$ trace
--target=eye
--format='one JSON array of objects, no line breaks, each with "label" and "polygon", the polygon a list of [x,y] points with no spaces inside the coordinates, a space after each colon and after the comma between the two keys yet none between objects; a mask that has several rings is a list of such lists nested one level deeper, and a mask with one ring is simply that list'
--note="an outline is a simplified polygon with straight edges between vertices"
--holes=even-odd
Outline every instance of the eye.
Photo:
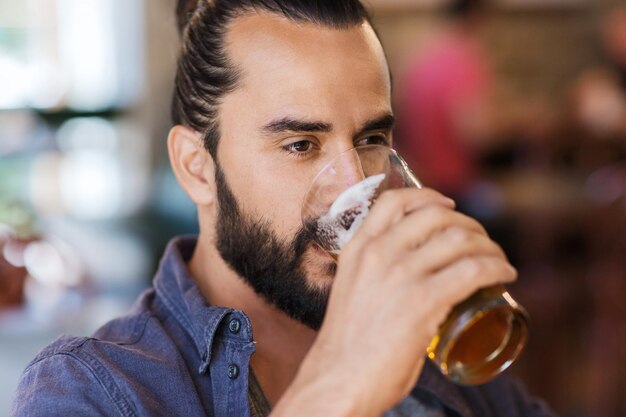
[{"label": "eye", "polygon": [[386,135],[380,133],[366,136],[361,138],[357,141],[356,146],[371,145],[381,145],[388,146],[390,145]]},{"label": "eye", "polygon": [[301,141],[294,142],[283,146],[283,150],[290,154],[295,156],[300,157],[307,155],[312,149],[313,151],[314,143],[309,140],[299,140]]},{"label": "eye", "polygon": [[310,141],[306,141],[302,140],[304,141],[299,141],[286,146],[288,149],[293,152],[306,152],[310,150],[312,145]]}]

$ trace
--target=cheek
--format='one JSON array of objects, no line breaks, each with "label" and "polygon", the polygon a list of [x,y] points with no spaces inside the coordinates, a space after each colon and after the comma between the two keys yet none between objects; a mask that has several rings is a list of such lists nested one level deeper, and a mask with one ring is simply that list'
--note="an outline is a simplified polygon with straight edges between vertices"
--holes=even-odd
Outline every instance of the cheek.
[{"label": "cheek", "polygon": [[[219,159],[229,184],[243,212],[252,214],[255,218],[268,220],[274,229],[281,237],[292,238],[294,233],[300,228],[302,203],[306,191],[312,178],[307,171],[307,164],[296,161],[284,155],[278,149],[267,149],[262,144],[255,142],[252,135],[245,132],[234,131],[237,135],[223,138],[220,146]],[[248,140],[237,140],[240,138],[248,138]]]},{"label": "cheek", "polygon": [[283,167],[257,160],[255,169],[250,172],[242,173],[233,180],[233,189],[242,207],[245,212],[254,213],[255,217],[264,219],[270,222],[278,235],[284,238],[293,238],[293,234],[302,226],[301,213],[303,197],[307,187],[306,181],[300,180],[298,176]]}]

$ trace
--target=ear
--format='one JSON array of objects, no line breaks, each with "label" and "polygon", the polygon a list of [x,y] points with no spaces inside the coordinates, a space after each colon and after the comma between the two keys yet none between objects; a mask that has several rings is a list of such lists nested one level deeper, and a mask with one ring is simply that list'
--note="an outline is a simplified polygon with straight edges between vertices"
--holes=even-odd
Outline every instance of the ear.
[{"label": "ear", "polygon": [[167,143],[170,162],[174,173],[180,185],[195,204],[199,206],[207,206],[215,203],[214,162],[210,154],[203,146],[201,134],[187,127],[180,125],[176,125],[170,130]]}]

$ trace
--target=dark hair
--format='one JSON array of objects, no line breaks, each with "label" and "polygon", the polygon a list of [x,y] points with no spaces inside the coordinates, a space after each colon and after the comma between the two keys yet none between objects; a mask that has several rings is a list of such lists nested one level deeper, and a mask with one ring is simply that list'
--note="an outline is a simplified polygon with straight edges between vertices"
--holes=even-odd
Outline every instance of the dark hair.
[{"label": "dark hair", "polygon": [[370,20],[365,8],[358,0],[178,0],[177,9],[177,20],[182,43],[178,62],[172,106],[173,123],[184,125],[202,133],[205,147],[213,157],[217,158],[217,146],[220,134],[217,119],[217,111],[221,97],[236,88],[239,74],[234,66],[229,60],[225,50],[224,42],[229,23],[234,19],[246,13],[263,11],[280,15],[297,22],[307,22],[338,29],[351,27]]}]

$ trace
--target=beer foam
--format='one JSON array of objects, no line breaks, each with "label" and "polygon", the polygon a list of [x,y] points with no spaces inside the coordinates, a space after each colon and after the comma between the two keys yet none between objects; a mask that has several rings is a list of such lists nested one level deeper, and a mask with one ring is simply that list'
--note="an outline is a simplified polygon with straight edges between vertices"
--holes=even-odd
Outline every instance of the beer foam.
[{"label": "beer foam", "polygon": [[342,192],[331,206],[328,212],[318,220],[318,230],[321,237],[322,243],[326,249],[336,253],[353,237],[364,221],[368,213],[379,186],[385,177],[385,174],[378,174],[369,177],[351,186]]}]

